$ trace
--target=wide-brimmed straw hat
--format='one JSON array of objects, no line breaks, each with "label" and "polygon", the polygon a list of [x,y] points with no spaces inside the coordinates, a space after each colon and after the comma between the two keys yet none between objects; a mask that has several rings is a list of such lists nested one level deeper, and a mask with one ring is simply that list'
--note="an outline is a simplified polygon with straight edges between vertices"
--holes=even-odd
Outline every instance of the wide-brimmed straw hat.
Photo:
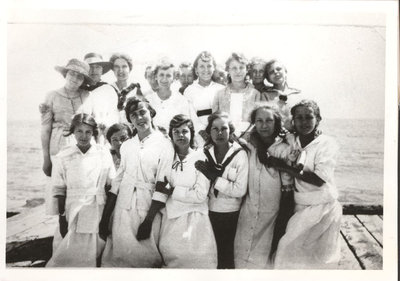
[{"label": "wide-brimmed straw hat", "polygon": [[108,72],[111,69],[112,65],[110,62],[106,61],[104,61],[102,56],[100,54],[94,53],[89,53],[84,56],[84,61],[90,65],[91,64],[96,64],[101,65],[103,69],[102,74],[104,74]]},{"label": "wide-brimmed straw hat", "polygon": [[90,67],[86,62],[83,62],[77,59],[73,58],[74,59],[69,60],[66,66],[55,66],[55,70],[61,73],[63,76],[65,78],[68,71],[71,70],[83,75],[84,76],[84,80],[83,84],[90,84],[94,81],[89,77],[89,73]]}]

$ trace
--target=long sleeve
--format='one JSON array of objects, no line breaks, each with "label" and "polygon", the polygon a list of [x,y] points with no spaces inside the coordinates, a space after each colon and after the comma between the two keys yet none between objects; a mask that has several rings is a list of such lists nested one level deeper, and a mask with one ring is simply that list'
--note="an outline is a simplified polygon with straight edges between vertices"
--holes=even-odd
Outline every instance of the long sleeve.
[{"label": "long sleeve", "polygon": [[126,165],[126,151],[122,148],[124,148],[124,144],[123,143],[120,149],[121,149],[121,159],[120,166],[116,172],[116,174],[114,178],[111,183],[112,186],[110,192],[114,194],[118,195],[120,186],[125,173]]},{"label": "long sleeve", "polygon": [[196,170],[196,181],[193,186],[189,188],[181,186],[175,186],[172,196],[173,199],[179,201],[187,203],[201,203],[206,200],[210,185],[210,181],[200,172]]},{"label": "long sleeve", "polygon": [[51,179],[53,190],[52,189],[54,197],[59,196],[66,196],[66,191],[67,187],[66,182],[65,173],[63,170],[62,164],[60,159],[56,156],[54,157],[53,166],[53,171]]},{"label": "long sleeve", "polygon": [[245,151],[240,151],[235,157],[230,164],[226,167],[222,177],[218,177],[214,184],[214,188],[223,193],[229,196],[238,198],[242,197],[246,194],[248,181],[248,160],[247,155]]},{"label": "long sleeve", "polygon": [[212,105],[212,112],[216,112],[216,111],[220,110],[219,98],[221,94],[226,90],[224,89],[223,89],[219,91],[215,94]]}]

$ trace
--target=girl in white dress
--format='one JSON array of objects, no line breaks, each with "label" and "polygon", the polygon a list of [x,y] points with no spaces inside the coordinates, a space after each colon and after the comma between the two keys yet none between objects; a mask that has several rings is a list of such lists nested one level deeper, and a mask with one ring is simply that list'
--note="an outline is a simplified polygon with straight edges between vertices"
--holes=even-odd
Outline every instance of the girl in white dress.
[{"label": "girl in white dress", "polygon": [[249,189],[241,208],[235,240],[235,268],[244,268],[271,269],[273,265],[272,259],[269,259],[274,232],[275,225],[279,212],[281,196],[281,188],[293,189],[293,178],[287,174],[279,171],[271,167],[267,167],[265,159],[267,154],[283,159],[288,159],[288,151],[289,145],[286,141],[286,135],[282,128],[282,120],[278,108],[268,105],[263,104],[257,106],[252,112],[250,116],[251,123],[255,125],[250,134],[250,140],[247,146],[249,150]]},{"label": "girl in white dress", "polygon": [[106,199],[105,186],[111,184],[111,180],[115,175],[115,169],[108,149],[98,144],[91,145],[92,136],[96,137],[98,133],[97,125],[92,116],[85,114],[77,114],[72,120],[69,133],[75,136],[77,144],[66,147],[59,152],[55,157],[52,179],[53,191],[58,200],[59,218],[59,227],[56,231],[53,243],[53,254],[46,267],[96,267],[97,260],[104,248],[104,241],[98,236],[98,226]]},{"label": "girl in white dress", "polygon": [[235,129],[227,113],[217,112],[209,116],[206,131],[210,136],[209,144],[204,149],[207,159],[205,162],[200,160],[195,163],[196,168],[206,176],[212,183],[209,195],[209,214],[217,243],[218,259],[218,269],[234,268],[234,242],[240,207],[242,202],[242,197],[247,193],[248,175],[248,159],[246,153],[240,144],[233,141]]},{"label": "girl in white dress", "polygon": [[[161,214],[149,208],[153,200],[166,201],[167,197],[155,191],[157,182],[163,182],[165,177],[169,178],[174,152],[170,140],[154,128],[152,121],[156,113],[146,100],[134,97],[129,99],[125,108],[127,119],[134,125],[137,135],[123,143],[120,150],[121,154],[121,163],[109,194],[100,225],[100,236],[107,240],[105,249],[102,258],[101,266],[108,267],[160,267],[162,260],[158,248],[159,234],[161,222]],[[136,239],[140,223],[147,225],[148,235],[145,240]],[[111,235],[108,227],[111,214],[114,209]]]},{"label": "girl in white dress", "polygon": [[317,129],[321,120],[320,109],[314,101],[308,100],[303,100],[290,109],[294,122],[295,136],[291,141],[291,151],[299,151],[298,166],[294,167],[288,166],[281,160],[271,156],[269,160],[270,165],[295,177],[295,213],[288,222],[285,235],[280,240],[276,254],[275,263],[275,268],[282,269],[289,269],[293,268],[300,269],[311,268],[309,269],[337,268],[340,257],[340,229],[342,213],[342,208],[337,199],[338,194],[334,180],[334,171],[338,149],[336,142],[331,138],[320,133]]},{"label": "girl in white dress", "polygon": [[197,151],[193,150],[194,144],[194,129],[193,124],[187,116],[183,115],[177,115],[170,121],[169,136],[174,141],[175,153],[174,162],[172,167],[170,184],[173,188],[173,193],[167,200],[162,223],[160,238],[160,251],[162,255],[165,267],[172,268],[217,268],[217,249],[213,231],[208,214],[208,193],[210,186],[210,180],[197,170],[194,165],[197,160],[205,160],[205,156],[202,150]]}]

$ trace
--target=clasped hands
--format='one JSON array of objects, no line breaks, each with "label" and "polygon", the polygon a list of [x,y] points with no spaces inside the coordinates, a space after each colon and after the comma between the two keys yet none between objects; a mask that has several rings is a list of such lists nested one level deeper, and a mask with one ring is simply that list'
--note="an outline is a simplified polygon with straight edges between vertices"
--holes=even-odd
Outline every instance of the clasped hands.
[{"label": "clasped hands", "polygon": [[283,168],[287,166],[284,160],[280,159],[270,155],[269,154],[266,150],[258,149],[257,152],[258,158],[260,162],[270,168],[271,167],[279,169],[279,168]]}]

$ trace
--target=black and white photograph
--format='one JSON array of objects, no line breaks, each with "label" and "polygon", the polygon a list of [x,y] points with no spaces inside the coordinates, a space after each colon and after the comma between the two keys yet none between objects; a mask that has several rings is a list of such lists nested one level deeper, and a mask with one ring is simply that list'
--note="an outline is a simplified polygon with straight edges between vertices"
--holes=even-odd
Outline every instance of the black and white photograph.
[{"label": "black and white photograph", "polygon": [[2,95],[1,171],[4,220],[2,224],[4,259],[1,280],[106,280],[120,278],[152,279],[203,278],[213,277],[233,280],[290,279],[396,280],[398,264],[397,217],[398,184],[397,179],[398,117],[398,3],[394,1],[206,1],[174,1],[139,3],[118,0],[110,3],[92,1],[64,3],[9,1],[2,23],[3,39]]}]

